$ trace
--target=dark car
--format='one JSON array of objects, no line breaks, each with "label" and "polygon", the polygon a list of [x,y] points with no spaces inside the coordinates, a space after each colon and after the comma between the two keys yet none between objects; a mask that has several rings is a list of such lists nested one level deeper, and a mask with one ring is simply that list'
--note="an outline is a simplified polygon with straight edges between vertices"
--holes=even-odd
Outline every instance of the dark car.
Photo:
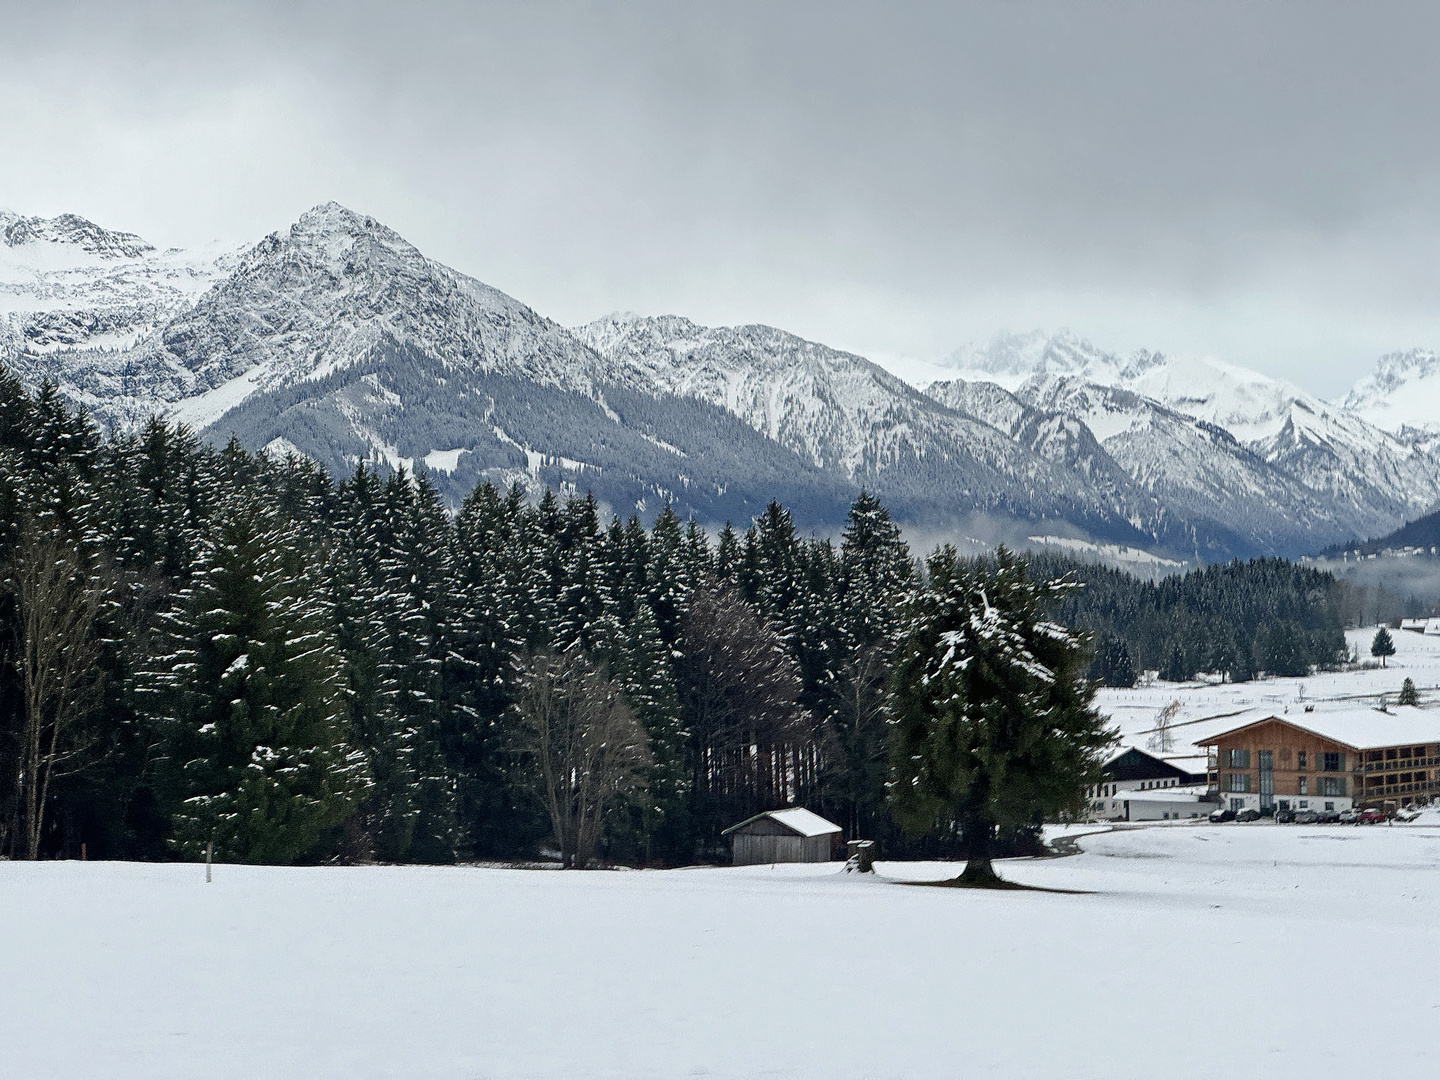
[{"label": "dark car", "polygon": [[1261,819],[1262,815],[1258,809],[1252,807],[1240,810],[1234,815],[1236,822],[1252,822]]},{"label": "dark car", "polygon": [[1209,820],[1213,823],[1219,823],[1233,821],[1236,819],[1236,811],[1229,809],[1218,809],[1210,813]]},{"label": "dark car", "polygon": [[1288,809],[1277,809],[1274,814],[1274,819],[1276,823],[1293,823],[1295,820],[1295,811]]},{"label": "dark car", "polygon": [[1340,813],[1332,810],[1320,811],[1318,816],[1321,823],[1338,823],[1340,820]]}]

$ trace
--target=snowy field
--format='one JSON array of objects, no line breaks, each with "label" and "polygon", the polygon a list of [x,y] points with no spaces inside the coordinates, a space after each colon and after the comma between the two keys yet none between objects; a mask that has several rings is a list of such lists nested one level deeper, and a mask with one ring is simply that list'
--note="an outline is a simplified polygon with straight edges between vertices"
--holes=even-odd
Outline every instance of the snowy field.
[{"label": "snowy field", "polygon": [[[1405,631],[1391,630],[1397,653],[1388,659],[1388,666],[1320,673],[1300,678],[1270,678],[1239,684],[1195,682],[1182,684],[1161,682],[1129,689],[1101,689],[1096,702],[1101,711],[1111,716],[1127,746],[1159,750],[1152,742],[1157,714],[1172,701],[1181,705],[1172,723],[1173,745],[1166,755],[1204,755],[1193,742],[1263,715],[1290,714],[1297,723],[1304,724],[1304,707],[1312,704],[1317,712],[1360,709],[1377,705],[1384,694],[1393,706],[1405,677],[1411,678],[1420,692],[1422,705],[1440,705],[1440,636],[1426,636]],[[1375,626],[1346,632],[1347,643],[1365,661],[1371,661],[1369,650]],[[1440,737],[1440,711],[1437,711],[1437,737]]]},{"label": "snowy field", "polygon": [[1092,894],[996,893],[909,887],[898,881],[953,876],[953,864],[881,864],[883,880],[859,880],[830,865],[603,873],[453,868],[220,868],[208,887],[198,866],[80,863],[0,864],[0,905],[7,934],[0,971],[8,1002],[0,1014],[3,1075],[28,1078],[462,1078],[517,1077],[1112,1078],[1301,1075],[1431,1075],[1440,1010],[1440,814],[1424,826],[1374,827],[1177,824],[1084,836],[1080,856],[1003,864],[1012,879]]}]

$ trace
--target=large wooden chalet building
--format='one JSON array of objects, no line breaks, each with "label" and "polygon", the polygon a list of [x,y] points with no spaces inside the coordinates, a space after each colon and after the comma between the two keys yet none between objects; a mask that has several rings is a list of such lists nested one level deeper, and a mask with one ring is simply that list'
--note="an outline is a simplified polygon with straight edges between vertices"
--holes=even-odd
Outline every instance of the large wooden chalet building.
[{"label": "large wooden chalet building", "polygon": [[1340,811],[1356,807],[1390,808],[1427,803],[1440,796],[1440,711],[1401,707],[1389,711],[1355,710],[1270,716],[1218,733],[1195,744],[1209,749],[1208,783],[1220,798],[1220,805],[1231,809]]}]

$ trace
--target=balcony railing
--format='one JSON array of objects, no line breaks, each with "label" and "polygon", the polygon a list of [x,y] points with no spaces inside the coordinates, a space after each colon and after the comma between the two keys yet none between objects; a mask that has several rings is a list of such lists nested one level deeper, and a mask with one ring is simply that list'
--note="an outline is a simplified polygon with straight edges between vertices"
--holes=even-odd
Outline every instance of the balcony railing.
[{"label": "balcony railing", "polygon": [[1429,758],[1407,759],[1401,759],[1378,762],[1368,762],[1364,764],[1364,772],[1375,772],[1406,771],[1419,768],[1435,767],[1440,764],[1440,758],[1430,757]]}]

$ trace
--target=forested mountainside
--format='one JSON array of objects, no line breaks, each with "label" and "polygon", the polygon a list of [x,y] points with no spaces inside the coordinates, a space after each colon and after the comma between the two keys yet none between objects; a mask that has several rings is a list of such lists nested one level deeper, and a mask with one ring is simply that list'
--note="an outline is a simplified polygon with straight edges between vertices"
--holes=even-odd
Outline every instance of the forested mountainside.
[{"label": "forested mountainside", "polygon": [[1389,551],[1402,552],[1415,549],[1433,555],[1440,553],[1440,510],[1408,523],[1391,533],[1366,541],[1355,540],[1337,545],[1321,553],[1328,556],[1339,556],[1344,553],[1366,555]]},{"label": "forested mountainside", "polygon": [[[799,801],[899,854],[944,851],[945,834],[920,842],[904,838],[885,810],[887,704],[891,659],[928,575],[880,500],[862,493],[849,506],[839,540],[808,538],[779,503],[715,537],[662,505],[653,522],[604,515],[593,497],[544,495],[538,502],[480,481],[453,516],[429,479],[359,467],[339,482],[311,460],[249,453],[237,441],[218,448],[164,422],[104,436],[49,388],[33,396],[11,375],[0,383],[0,843],[7,853],[153,859],[201,856],[260,862],[366,861],[441,862],[470,857],[534,858],[550,832],[518,703],[543,657],[567,657],[579,677],[625,705],[617,728],[633,755],[623,795],[605,816],[596,851],[602,859],[654,865],[717,857],[722,828],[760,810]],[[1064,621],[1099,632],[1096,676],[1115,682],[1156,661],[1176,678],[1210,667],[1236,678],[1338,661],[1346,591],[1330,577],[1276,560],[1229,564],[1151,585],[1103,568],[1033,559],[1032,576],[1078,574],[1087,586],[1057,610]],[[23,673],[44,668],[65,676],[40,691]]]},{"label": "forested mountainside", "polygon": [[[766,326],[704,327],[678,317],[613,316],[569,330],[494,288],[431,260],[384,224],[329,202],[258,243],[238,250],[167,251],[79,218],[0,217],[0,358],[34,390],[48,380],[107,428],[136,431],[153,414],[186,423],[218,447],[235,435],[251,451],[304,454],[341,479],[361,464],[425,474],[452,510],[482,476],[501,488],[520,481],[534,499],[545,489],[592,491],[606,508],[650,518],[664,502],[711,525],[745,519],[776,498],[807,527],[834,529],[862,487],[880,496],[900,521],[957,537],[1023,540],[1034,532],[1135,546],[1191,560],[1309,552],[1349,536],[1382,534],[1440,503],[1440,466],[1434,434],[1373,426],[1363,410],[1330,405],[1254,372],[1146,353],[1120,359],[1072,337],[1010,339],[958,357],[966,379],[918,391],[863,358]],[[1356,400],[1372,411],[1394,391],[1431,377],[1419,355],[1388,363]]]}]

